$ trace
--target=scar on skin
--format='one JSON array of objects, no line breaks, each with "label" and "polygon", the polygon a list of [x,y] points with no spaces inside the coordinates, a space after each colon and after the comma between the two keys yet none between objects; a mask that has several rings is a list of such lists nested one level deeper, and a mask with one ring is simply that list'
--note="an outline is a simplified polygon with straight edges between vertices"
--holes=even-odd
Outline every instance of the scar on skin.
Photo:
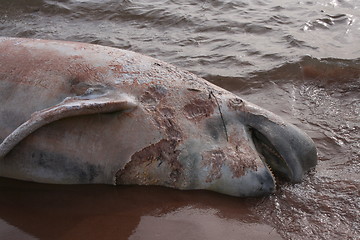
[{"label": "scar on skin", "polygon": [[225,133],[226,137],[226,140],[229,141],[228,133],[224,118],[222,113],[220,105],[217,98],[213,92],[211,91],[210,90],[209,97],[209,98],[214,97],[217,105],[218,106],[219,114],[220,112],[221,120],[222,120]]},{"label": "scar on skin", "polygon": [[[167,140],[163,139],[157,143],[146,147],[132,155],[131,160],[124,168],[116,173],[116,184],[140,184],[145,185],[162,183],[171,186],[175,187],[183,172],[183,165],[178,161],[178,157],[181,151],[176,150],[177,142],[174,140]],[[166,172],[169,173],[161,177],[164,179],[159,179],[159,175],[157,171],[159,167],[164,168],[168,168]]]},{"label": "scar on skin", "polygon": [[167,92],[167,89],[163,87],[155,85],[150,87],[149,87],[145,92],[140,98],[141,102],[148,104],[153,104],[155,105],[159,103],[165,96]]},{"label": "scar on skin", "polygon": [[209,183],[217,179],[221,178],[222,175],[221,170],[222,166],[223,166],[226,159],[224,152],[220,149],[210,151],[206,152],[203,156],[202,166],[204,167],[208,167],[210,168],[209,173],[206,179],[206,182]]},{"label": "scar on skin", "polygon": [[194,100],[184,106],[184,111],[186,112],[187,116],[187,118],[193,120],[198,121],[204,118],[206,118],[213,114],[215,106],[215,104],[213,101],[209,100],[196,99]]},{"label": "scar on skin", "polygon": [[242,100],[239,98],[232,98],[234,99],[230,99],[228,103],[228,107],[231,109],[238,111],[243,111],[244,109],[244,104],[243,100]]}]

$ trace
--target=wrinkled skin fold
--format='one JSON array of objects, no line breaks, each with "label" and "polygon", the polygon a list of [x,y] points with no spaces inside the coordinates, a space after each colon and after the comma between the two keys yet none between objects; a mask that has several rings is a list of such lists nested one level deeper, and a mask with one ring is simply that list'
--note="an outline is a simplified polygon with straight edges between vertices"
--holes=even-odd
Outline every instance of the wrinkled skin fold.
[{"label": "wrinkled skin fold", "polygon": [[317,162],[315,145],[307,135],[294,126],[285,122],[279,117],[253,104],[190,73],[158,60],[129,51],[81,43],[0,37],[0,176],[44,183],[71,184],[86,184],[90,183],[160,185],[180,189],[207,189],[234,196],[258,196],[272,193],[276,186],[273,172],[282,176],[292,182],[300,182],[308,169],[314,168]]}]

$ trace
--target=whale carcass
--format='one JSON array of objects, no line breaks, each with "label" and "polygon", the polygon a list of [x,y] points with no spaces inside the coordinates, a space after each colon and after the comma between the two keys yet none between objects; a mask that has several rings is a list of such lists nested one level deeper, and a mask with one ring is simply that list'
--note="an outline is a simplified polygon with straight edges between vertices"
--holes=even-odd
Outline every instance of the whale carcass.
[{"label": "whale carcass", "polygon": [[235,196],[258,196],[273,192],[276,185],[273,172],[293,182],[301,181],[305,172],[317,164],[316,149],[312,140],[296,127],[284,121],[279,117],[253,104],[190,73],[156,59],[132,52],[103,46],[72,42],[11,38],[0,38],[0,176],[44,183],[73,184],[87,184],[91,183],[116,184],[160,185],[180,189],[206,189]]}]

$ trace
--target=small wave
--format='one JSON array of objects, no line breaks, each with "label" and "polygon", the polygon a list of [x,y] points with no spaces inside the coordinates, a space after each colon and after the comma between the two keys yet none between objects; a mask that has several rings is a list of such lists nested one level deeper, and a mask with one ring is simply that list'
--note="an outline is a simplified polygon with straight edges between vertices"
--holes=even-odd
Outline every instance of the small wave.
[{"label": "small wave", "polygon": [[[207,80],[225,89],[236,92],[240,92],[243,94],[259,89],[265,88],[268,84],[277,83],[279,84],[292,82],[296,85],[301,84],[305,82],[318,87],[328,86],[329,87],[334,86],[337,92],[360,92],[360,59],[349,60],[332,58],[320,59],[306,56],[295,62],[288,62],[278,67],[265,71],[256,71],[248,74],[235,76],[220,74],[211,74],[197,73]],[[212,65],[214,60],[223,62],[224,66],[238,66],[251,67],[251,62],[242,62],[233,58],[226,58],[219,56],[204,56],[197,59],[198,63],[202,65]],[[265,55],[268,59],[276,61],[281,56],[273,55]]]},{"label": "small wave", "polygon": [[253,73],[251,79],[257,79],[257,78],[275,81],[276,80],[281,80],[285,79],[289,80],[301,80],[314,81],[328,83],[334,83],[355,82],[360,79],[360,59],[347,60],[343,59],[329,58],[320,59],[311,57],[310,56],[306,56],[296,62],[290,62],[286,63],[279,67],[273,69],[269,71],[262,71]]},{"label": "small wave", "polygon": [[265,222],[276,227],[281,235],[286,239],[305,239],[309,238],[316,239],[358,239],[360,230],[359,225],[359,197],[359,182],[347,180],[340,181],[327,177],[318,177],[310,176],[310,179],[296,185],[296,187],[289,185],[284,186],[280,189],[278,194],[271,196],[269,200],[257,206],[256,211],[263,216]]},{"label": "small wave", "polygon": [[329,29],[335,26],[342,25],[351,25],[354,21],[352,16],[348,14],[340,14],[332,15],[326,14],[325,16],[314,20],[309,21],[303,26],[303,30],[306,31],[310,30],[323,29]]},{"label": "small wave", "polygon": [[289,48],[298,48],[302,49],[307,48],[314,49],[314,50],[318,48],[314,47],[313,47],[309,45],[304,41],[299,40],[294,37],[295,36],[289,35],[287,35],[282,38],[286,41],[286,42]]},{"label": "small wave", "polygon": [[158,28],[164,25],[168,27],[173,26],[193,24],[190,14],[187,13],[186,9],[180,5],[170,5],[165,2],[161,4],[157,2],[137,2],[126,0],[128,1],[105,1],[107,2],[86,1],[86,5],[83,1],[63,1],[61,2],[48,0],[38,9],[43,13],[52,16],[57,15],[68,16],[71,18],[93,21],[102,20],[106,20],[115,22],[122,21],[135,21],[137,26],[142,25],[145,27],[153,26]]},{"label": "small wave", "polygon": [[216,75],[207,75],[203,77],[210,82],[214,84],[230,91],[236,92],[240,92],[244,94],[245,91],[252,88],[259,88],[263,85],[261,83],[257,83],[253,81],[248,81],[248,79],[241,77],[231,77]]}]

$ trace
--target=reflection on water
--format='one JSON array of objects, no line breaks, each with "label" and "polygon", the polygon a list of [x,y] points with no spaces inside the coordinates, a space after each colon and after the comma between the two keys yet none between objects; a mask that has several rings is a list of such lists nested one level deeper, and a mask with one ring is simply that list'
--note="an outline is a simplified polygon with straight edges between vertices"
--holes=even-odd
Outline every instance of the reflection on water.
[{"label": "reflection on water", "polygon": [[319,164],[303,183],[294,185],[284,184],[271,196],[259,199],[240,199],[202,191],[179,191],[156,187],[66,186],[44,185],[0,179],[0,239],[148,239],[153,238],[174,239],[182,237],[188,239],[223,236],[239,240],[236,235],[257,239],[265,238],[304,239],[359,239],[360,233],[360,47],[360,2],[356,0],[337,0],[299,1],[281,0],[267,1],[187,0],[180,3],[170,0],[146,1],[141,0],[105,1],[63,0],[59,1],[49,0],[26,1],[22,0],[2,0],[0,4],[0,36],[6,36],[69,40],[87,42],[128,49],[153,56],[196,73],[212,82],[270,110],[303,129],[314,139],[319,151]]},{"label": "reflection on water", "polygon": [[4,221],[5,220],[0,219],[0,227],[1,239],[12,240],[20,240],[18,239],[27,240],[35,240],[36,238],[24,232],[20,229],[16,228],[16,227],[11,225]]},{"label": "reflection on water", "polygon": [[[2,178],[0,184],[0,216],[7,224],[1,224],[6,231],[1,231],[0,236],[4,238],[10,229],[15,236],[24,235],[25,231],[30,236],[35,236],[40,239],[128,239],[180,239],[200,239],[196,236],[202,236],[206,239],[218,239],[218,236],[227,236],[231,239],[236,239],[237,234],[254,236],[254,239],[282,239],[275,229],[262,222],[260,218],[253,214],[254,208],[261,203],[262,199],[241,199],[205,191],[181,191],[158,187],[119,187],[98,185],[68,186],[29,183]],[[8,224],[16,226],[18,230],[13,227],[9,228]],[[171,238],[167,237],[175,235]]]},{"label": "reflection on water", "polygon": [[262,239],[266,240],[275,239],[282,239],[280,235],[271,227],[263,224],[249,223],[245,223],[220,217],[218,216],[219,212],[214,209],[207,209],[205,210],[187,206],[161,216],[142,216],[138,226],[129,238],[130,240],[141,239],[145,239],[149,240],[156,239],[182,239],[205,239],[209,240],[228,239]]}]

